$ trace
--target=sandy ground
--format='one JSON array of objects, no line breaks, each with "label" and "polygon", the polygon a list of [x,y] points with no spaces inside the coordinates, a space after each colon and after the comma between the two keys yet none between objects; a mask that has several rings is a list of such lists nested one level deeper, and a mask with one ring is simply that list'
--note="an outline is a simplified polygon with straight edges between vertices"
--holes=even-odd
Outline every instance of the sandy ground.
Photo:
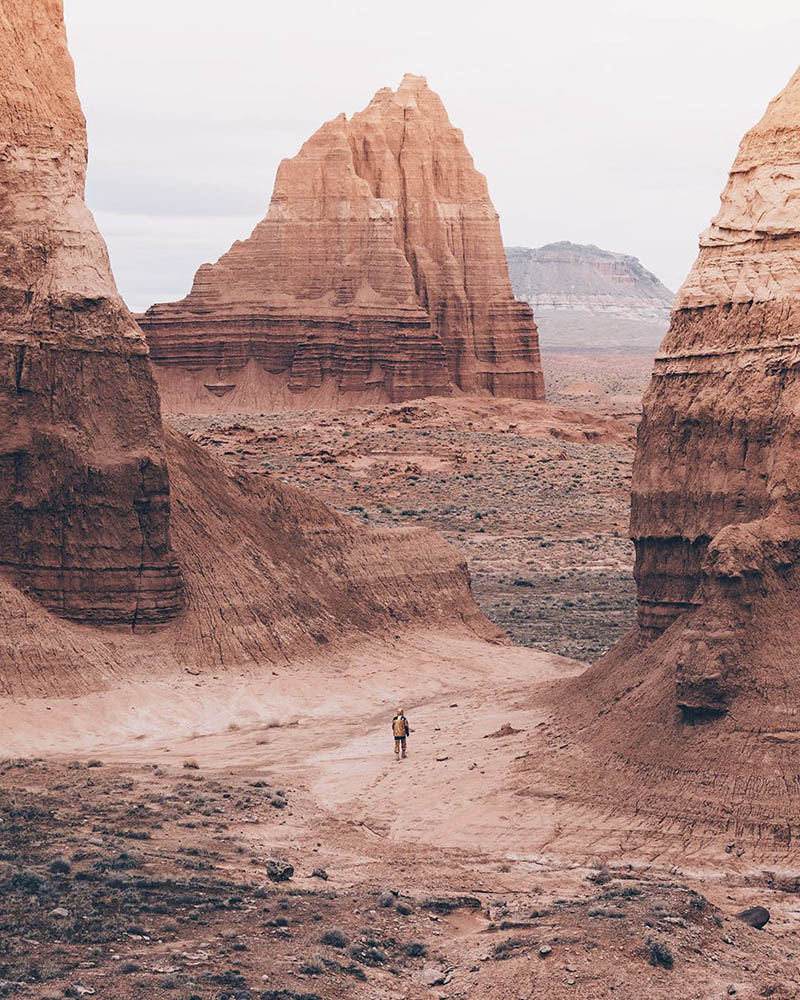
[{"label": "sandy ground", "polygon": [[[624,801],[603,810],[552,783],[551,757],[571,749],[554,745],[543,693],[552,681],[580,673],[584,665],[543,652],[440,635],[411,634],[383,647],[355,650],[325,672],[302,665],[262,680],[190,676],[62,702],[28,701],[2,704],[9,764],[0,767],[2,957],[3,995],[139,997],[262,998],[277,1000],[316,997],[626,997],[795,996],[798,944],[795,884],[733,855],[723,864],[701,847],[688,858],[684,840],[631,814]],[[401,701],[413,728],[406,761],[394,760],[389,722]],[[762,932],[735,919],[738,909],[759,903],[769,906],[773,919]],[[274,860],[291,863],[295,872],[287,882],[272,882],[267,871]]]}]

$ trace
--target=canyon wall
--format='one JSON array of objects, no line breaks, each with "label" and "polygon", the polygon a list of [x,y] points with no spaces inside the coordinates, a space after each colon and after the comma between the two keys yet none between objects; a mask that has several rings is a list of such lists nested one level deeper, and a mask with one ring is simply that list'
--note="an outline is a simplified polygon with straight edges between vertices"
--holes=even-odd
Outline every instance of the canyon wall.
[{"label": "canyon wall", "polygon": [[233,669],[269,674],[270,668],[297,669],[300,661],[338,670],[355,643],[395,642],[418,627],[497,636],[473,603],[466,562],[435,534],[419,530],[381,531],[340,517],[312,496],[262,477],[233,472],[174,431],[162,432],[158,394],[143,336],[116,292],[105,246],[82,197],[87,156],[85,130],[66,44],[61,0],[5,0],[0,15],[0,112],[4,128],[0,151],[0,673],[0,695],[64,696],[160,675],[201,674]]},{"label": "canyon wall", "polygon": [[484,178],[475,168],[460,131],[451,125],[442,102],[421,77],[406,75],[397,91],[381,89],[363,112],[330,120],[305,143],[298,155],[280,165],[268,214],[246,241],[236,243],[216,264],[200,267],[188,298],[177,303],[153,305],[139,320],[147,336],[166,408],[194,411],[239,410],[406,399],[461,390],[532,399],[545,398],[537,335],[531,309],[513,297],[496,214]]},{"label": "canyon wall", "polygon": [[[644,402],[633,473],[631,526],[636,552],[635,572],[638,594],[638,625],[628,638],[579,682],[605,740],[637,746],[644,757],[695,754],[693,768],[713,759],[719,767],[779,773],[793,769],[800,724],[797,716],[800,600],[800,284],[800,72],[742,141],[716,216],[701,237],[698,258],[680,293]],[[666,745],[663,737],[681,721],[690,725]]]},{"label": "canyon wall", "polygon": [[161,431],[159,400],[143,336],[117,293],[104,243],[83,200],[87,155],[85,124],[75,92],[73,68],[66,46],[61,0],[5,0],[0,15],[0,423],[0,571],[50,609],[70,618],[98,623],[160,623],[176,615],[183,603],[181,576],[169,543],[170,495]]}]

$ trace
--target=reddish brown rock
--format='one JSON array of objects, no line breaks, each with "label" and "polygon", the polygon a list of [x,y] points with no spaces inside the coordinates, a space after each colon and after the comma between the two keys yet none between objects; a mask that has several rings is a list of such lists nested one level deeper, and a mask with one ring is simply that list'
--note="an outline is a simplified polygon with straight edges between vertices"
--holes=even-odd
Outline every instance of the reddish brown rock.
[{"label": "reddish brown rock", "polygon": [[743,140],[717,215],[701,238],[699,256],[681,292],[645,398],[633,474],[632,529],[635,544],[639,615],[636,631],[577,683],[593,713],[601,705],[599,729],[606,746],[619,744],[642,760],[683,761],[695,773],[752,774],[743,806],[753,818],[774,813],[779,835],[785,806],[782,775],[795,774],[800,718],[797,713],[800,599],[800,178],[800,72]]},{"label": "reddish brown rock", "polygon": [[451,125],[441,101],[421,77],[406,75],[397,91],[379,90],[367,108],[348,120],[343,114],[321,127],[294,158],[281,163],[268,215],[245,242],[238,242],[215,264],[199,268],[189,297],[178,303],[152,306],[139,320],[148,338],[166,408],[191,410],[246,409],[404,399],[459,390],[534,399],[545,398],[537,333],[530,307],[513,299],[498,221],[483,176],[476,171],[461,132]]},{"label": "reddish brown rock", "polygon": [[182,579],[169,543],[169,484],[162,443],[159,401],[142,335],[117,293],[104,243],[83,200],[87,154],[85,124],[75,92],[72,64],[66,46],[61,0],[4,0],[0,18],[0,405],[0,569],[49,608],[65,616],[93,622],[153,623],[170,619],[182,606]]},{"label": "reddish brown rock", "polygon": [[[338,668],[354,644],[400,640],[403,629],[456,627],[483,636],[497,635],[473,603],[465,561],[431,532],[374,530],[340,517],[311,496],[260,477],[232,473],[173,430],[162,435],[158,395],[142,335],[116,292],[105,246],[82,199],[87,144],[64,34],[61,0],[5,0],[0,15],[0,118],[5,126],[0,159],[0,693],[64,695],[158,675],[236,669],[264,673],[266,667],[294,667],[299,659]],[[160,628],[97,628],[108,623],[161,624]]]},{"label": "reddish brown rock", "polygon": [[800,335],[800,72],[743,140],[723,195],[720,211],[700,240],[700,255],[677,298],[672,323],[655,365],[651,387],[646,395],[634,473],[632,500],[632,532],[636,541],[640,628],[645,638],[656,638],[680,613],[698,607],[723,580],[763,584],[763,559],[770,546],[784,551],[798,524],[798,480],[793,455],[798,426],[795,405]]}]

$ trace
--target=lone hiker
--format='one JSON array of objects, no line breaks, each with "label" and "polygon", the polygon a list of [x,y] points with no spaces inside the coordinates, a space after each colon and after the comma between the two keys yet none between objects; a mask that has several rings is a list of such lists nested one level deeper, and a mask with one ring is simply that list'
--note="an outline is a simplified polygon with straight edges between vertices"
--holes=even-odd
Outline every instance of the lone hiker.
[{"label": "lone hiker", "polygon": [[394,751],[397,759],[406,758],[406,742],[411,730],[403,708],[399,708],[396,715],[392,721],[392,730],[394,738]]}]

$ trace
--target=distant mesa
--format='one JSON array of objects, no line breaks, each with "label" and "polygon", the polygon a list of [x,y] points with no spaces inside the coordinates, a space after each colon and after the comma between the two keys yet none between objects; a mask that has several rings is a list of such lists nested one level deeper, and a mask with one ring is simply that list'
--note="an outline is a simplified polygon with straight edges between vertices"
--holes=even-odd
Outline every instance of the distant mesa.
[{"label": "distant mesa", "polygon": [[[545,398],[536,327],[531,308],[513,297],[497,216],[483,176],[475,168],[460,131],[452,126],[440,99],[420,76],[406,75],[397,90],[380,89],[365,110],[348,119],[342,114],[322,126],[292,159],[281,162],[268,214],[246,241],[238,242],[215,264],[199,268],[190,294],[178,303],[153,305],[139,320],[149,344],[165,408],[193,411],[240,410],[403,400],[460,391],[535,400]],[[235,389],[221,396],[213,386],[232,384]]]},{"label": "distant mesa", "polygon": [[536,314],[542,347],[548,350],[636,351],[654,354],[667,329],[674,294],[635,257],[601,249],[595,246],[562,241],[537,248],[506,247],[511,280],[515,296],[531,305]]},{"label": "distant mesa", "polygon": [[579,245],[565,240],[533,249],[518,247],[506,247],[511,280],[515,296],[535,309],[564,309],[576,311],[602,312],[633,319],[667,322],[674,297],[673,293],[635,257],[601,249],[593,245]]}]

